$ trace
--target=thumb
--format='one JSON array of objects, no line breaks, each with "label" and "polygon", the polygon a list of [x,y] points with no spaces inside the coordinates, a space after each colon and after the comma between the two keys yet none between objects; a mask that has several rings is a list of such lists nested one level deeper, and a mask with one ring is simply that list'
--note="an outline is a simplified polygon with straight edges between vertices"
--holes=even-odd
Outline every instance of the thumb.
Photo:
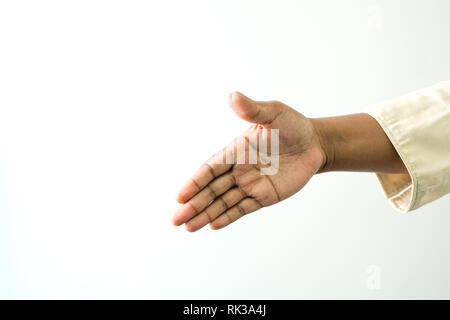
[{"label": "thumb", "polygon": [[263,124],[270,124],[281,114],[282,108],[278,103],[274,102],[258,102],[251,99],[239,92],[235,91],[229,95],[229,102],[230,106],[237,115],[244,120],[254,123]]}]

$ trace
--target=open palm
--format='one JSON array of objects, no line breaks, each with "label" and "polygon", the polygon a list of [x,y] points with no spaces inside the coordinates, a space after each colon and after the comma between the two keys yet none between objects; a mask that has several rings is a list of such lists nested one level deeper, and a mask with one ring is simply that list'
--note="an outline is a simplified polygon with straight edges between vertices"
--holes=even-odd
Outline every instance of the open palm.
[{"label": "open palm", "polygon": [[[195,231],[208,224],[213,229],[220,229],[249,213],[283,200],[299,191],[321,167],[324,161],[324,156],[316,133],[309,119],[286,105],[276,101],[258,102],[252,100],[238,92],[234,92],[230,96],[229,102],[231,107],[239,117],[254,124],[229,146],[206,161],[178,192],[177,201],[183,204],[176,212],[173,217],[173,224],[178,225],[185,224],[188,231]],[[270,131],[278,128],[278,154],[272,154],[264,159],[277,157],[277,165],[272,172],[267,173],[267,163],[260,158],[255,162],[249,161],[250,150],[256,153],[257,147],[254,142],[263,135],[267,138],[268,145],[272,144]],[[245,150],[245,161],[237,161],[237,151]],[[233,161],[224,161],[227,157]],[[258,154],[264,157],[264,152]]]}]

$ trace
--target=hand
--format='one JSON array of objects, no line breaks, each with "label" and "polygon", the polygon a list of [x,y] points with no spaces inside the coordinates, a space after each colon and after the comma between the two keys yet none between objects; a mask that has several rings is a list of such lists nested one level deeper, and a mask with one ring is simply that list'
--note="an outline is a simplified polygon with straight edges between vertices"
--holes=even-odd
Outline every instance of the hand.
[{"label": "hand", "polygon": [[[244,147],[247,155],[256,146],[251,143],[255,135],[260,136],[274,129],[278,129],[279,136],[278,165],[276,173],[272,175],[263,174],[264,166],[259,160],[257,164],[238,163],[234,154],[233,164],[225,164],[222,155],[228,151],[218,153],[205,162],[180,190],[177,197],[177,201],[183,204],[176,212],[173,217],[173,224],[177,226],[185,224],[187,231],[195,231],[208,224],[213,229],[220,229],[237,220],[247,214],[281,201],[298,192],[325,163],[326,156],[321,146],[320,140],[311,120],[284,104],[276,101],[260,102],[254,101],[240,93],[236,92],[230,94],[229,101],[230,106],[239,117],[254,124],[240,136],[244,138],[235,141],[246,141]],[[269,135],[268,144],[273,143]]]}]

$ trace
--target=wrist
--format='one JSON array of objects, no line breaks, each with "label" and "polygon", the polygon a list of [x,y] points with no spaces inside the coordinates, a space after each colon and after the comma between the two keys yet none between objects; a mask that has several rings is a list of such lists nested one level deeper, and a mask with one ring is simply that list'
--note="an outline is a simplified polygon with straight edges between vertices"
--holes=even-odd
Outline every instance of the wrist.
[{"label": "wrist", "polygon": [[317,171],[318,173],[330,171],[356,171],[371,172],[394,173],[406,173],[407,170],[393,145],[377,121],[369,115],[364,113],[325,118],[310,119],[314,129],[317,143],[323,155],[322,167]]},{"label": "wrist", "polygon": [[332,126],[327,122],[325,118],[310,118],[313,127],[314,133],[314,139],[316,142],[315,144],[317,149],[321,155],[321,165],[317,173],[321,173],[325,172],[332,171],[336,159],[335,144],[333,140],[338,136],[336,132],[332,133]]}]

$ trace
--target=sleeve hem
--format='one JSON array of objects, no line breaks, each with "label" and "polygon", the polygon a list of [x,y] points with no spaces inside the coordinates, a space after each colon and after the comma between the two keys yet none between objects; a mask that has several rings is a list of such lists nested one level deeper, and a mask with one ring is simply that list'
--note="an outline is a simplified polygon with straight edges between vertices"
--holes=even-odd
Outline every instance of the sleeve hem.
[{"label": "sleeve hem", "polygon": [[409,175],[409,181],[405,181],[400,185],[393,188],[389,186],[388,175],[379,173],[376,174],[383,190],[391,205],[399,212],[404,213],[413,210],[416,202],[417,194],[417,178],[414,170],[409,162],[407,157],[402,151],[399,144],[394,135],[390,130],[386,120],[375,110],[368,109],[363,111],[373,117],[380,125],[391,142],[405,166]]}]

